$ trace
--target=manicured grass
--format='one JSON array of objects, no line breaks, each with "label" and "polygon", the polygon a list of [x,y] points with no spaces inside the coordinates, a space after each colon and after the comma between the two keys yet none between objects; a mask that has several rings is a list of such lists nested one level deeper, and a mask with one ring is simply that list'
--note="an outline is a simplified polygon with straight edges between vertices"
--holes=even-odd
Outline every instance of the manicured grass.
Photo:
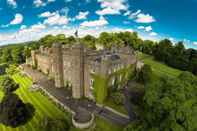
[{"label": "manicured grass", "polygon": [[[20,84],[20,87],[16,92],[22,100],[26,103],[30,103],[34,106],[35,110],[35,114],[32,120],[29,121],[29,122],[22,126],[15,128],[15,129],[3,126],[4,125],[0,124],[0,131],[39,131],[38,127],[40,119],[41,120],[46,116],[54,118],[65,118],[69,119],[70,114],[68,113],[63,112],[54,105],[48,98],[44,96],[39,92],[31,92],[27,89],[31,86],[32,82],[29,78],[20,76],[19,74],[15,75],[14,74],[13,78],[16,82]],[[1,94],[1,98],[2,96],[2,92]]]},{"label": "manicured grass", "polygon": [[86,129],[82,130],[78,129],[74,128],[76,129],[71,129],[71,131],[122,131],[123,129],[124,128],[117,125],[115,125],[111,123],[110,122],[105,120],[98,117],[96,117],[96,125],[93,125],[96,127],[94,129],[90,128],[91,129]]},{"label": "manicured grass", "polygon": [[128,115],[128,113],[125,108],[124,105],[118,105],[114,103],[111,99],[109,99],[105,101],[104,104],[104,105],[108,106],[113,109],[117,111],[126,115]]},{"label": "manicured grass", "polygon": [[156,75],[162,76],[166,76],[166,75],[170,77],[177,77],[182,71],[179,70],[168,66],[166,64],[159,62],[155,60],[154,59],[152,56],[141,53],[139,53],[139,59],[141,60],[146,64],[151,65],[152,68]]},{"label": "manicured grass", "polygon": [[[64,112],[57,107],[53,102],[48,99],[48,97],[43,95],[39,92],[31,92],[27,89],[31,86],[32,82],[30,78],[22,76],[18,74],[17,74],[13,76],[13,78],[16,82],[20,84],[20,87],[16,92],[23,101],[23,102],[27,103],[31,103],[34,106],[35,110],[35,114],[33,118],[29,122],[22,126],[16,128],[12,128],[4,126],[5,125],[0,124],[0,131],[42,131],[37,127],[39,127],[39,123],[43,118],[47,116],[55,119],[66,118],[69,122],[71,125],[71,114],[69,113]],[[93,130],[96,131],[112,131],[110,130],[117,131],[121,131],[122,129],[122,127],[120,127],[111,123],[108,121],[106,121],[97,117],[96,120],[96,128]],[[82,130],[74,128],[72,125],[70,131],[93,131],[90,129]],[[0,101],[3,96],[3,94],[0,90]]]}]

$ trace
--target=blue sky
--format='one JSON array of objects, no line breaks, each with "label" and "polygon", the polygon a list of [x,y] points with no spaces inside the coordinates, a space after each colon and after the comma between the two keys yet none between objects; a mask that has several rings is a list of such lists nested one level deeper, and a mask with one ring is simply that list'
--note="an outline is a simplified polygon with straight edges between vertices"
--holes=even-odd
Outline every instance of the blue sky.
[{"label": "blue sky", "polygon": [[5,44],[36,40],[47,34],[54,34],[63,33],[66,35],[72,35],[76,29],[79,29],[79,35],[83,36],[87,34],[91,34],[97,36],[103,31],[113,32],[126,31],[137,31],[142,38],[145,39],[159,40],[164,38],[168,38],[174,42],[180,41],[184,41],[187,48],[197,48],[197,0],[0,0],[0,45]]}]

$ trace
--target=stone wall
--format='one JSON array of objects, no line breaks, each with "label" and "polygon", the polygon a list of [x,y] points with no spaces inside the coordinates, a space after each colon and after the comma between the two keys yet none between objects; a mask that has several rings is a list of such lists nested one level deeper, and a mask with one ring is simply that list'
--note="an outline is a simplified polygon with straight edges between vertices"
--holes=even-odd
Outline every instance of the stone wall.
[{"label": "stone wall", "polygon": [[51,49],[42,47],[37,51],[32,51],[32,63],[39,69],[46,74],[48,74],[54,78],[56,87],[65,87],[68,82],[71,83],[72,89],[72,94],[74,98],[80,98],[83,96],[93,99],[93,93],[91,89],[91,84],[92,80],[91,73],[95,73],[106,77],[112,73],[120,69],[136,63],[136,58],[133,51],[126,47],[116,50],[117,51],[101,50],[102,51],[91,50],[85,47],[81,44],[76,44],[72,46],[62,46],[61,44],[55,43]]}]

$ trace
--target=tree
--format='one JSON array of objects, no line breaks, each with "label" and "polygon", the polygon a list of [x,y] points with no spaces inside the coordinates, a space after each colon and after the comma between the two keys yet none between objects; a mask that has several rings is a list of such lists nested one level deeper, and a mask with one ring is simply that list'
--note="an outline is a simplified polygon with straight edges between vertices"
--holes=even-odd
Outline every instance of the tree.
[{"label": "tree", "polygon": [[15,83],[13,79],[6,75],[7,76],[2,77],[1,81],[0,82],[0,86],[4,93],[7,94],[11,93],[18,89],[19,87],[20,86],[16,83]]},{"label": "tree", "polygon": [[2,54],[1,59],[2,63],[8,63],[12,61],[11,50],[8,48],[4,48],[2,52]]},{"label": "tree", "polygon": [[151,55],[153,51],[154,47],[154,42],[150,40],[147,40],[143,41],[143,44],[141,44],[141,48],[140,51],[145,52],[143,53],[150,54]]},{"label": "tree", "polygon": [[28,104],[24,104],[16,94],[10,93],[4,96],[0,104],[0,123],[1,123],[7,126],[16,127],[20,125],[22,125],[26,123],[31,118],[32,118],[35,111],[35,110],[32,105]]},{"label": "tree", "polygon": [[109,48],[110,49],[113,43],[112,39],[113,41],[113,38],[112,34],[106,32],[102,32],[99,37],[98,40],[99,44],[102,44],[105,48]]},{"label": "tree", "polygon": [[155,47],[153,52],[155,59],[163,62],[167,62],[165,61],[168,60],[170,57],[171,59],[170,52],[170,51],[172,47],[172,42],[170,40],[166,39],[165,39],[161,41],[160,40],[159,44],[155,46],[156,48]]},{"label": "tree", "polygon": [[114,92],[116,93],[112,93],[111,96],[111,97],[115,104],[119,105],[123,105],[124,101],[124,95],[123,94],[119,92]]},{"label": "tree", "polygon": [[19,72],[19,70],[18,70],[16,65],[10,65],[8,66],[10,67],[6,68],[6,73],[11,76]]},{"label": "tree", "polygon": [[23,53],[23,47],[19,46],[20,47],[16,47],[12,48],[11,54],[12,53],[11,55],[13,60],[13,63],[15,63],[19,64],[25,62],[25,57]]},{"label": "tree", "polygon": [[178,78],[170,78],[164,77],[159,80],[152,82],[145,87],[144,103],[138,108],[142,110],[140,114],[139,113],[140,121],[136,124],[131,123],[132,127],[130,131],[134,129],[139,129],[139,131],[145,131],[143,130],[150,131],[154,130],[157,131],[165,130],[167,131],[171,130],[172,131],[193,131],[197,130],[197,126],[196,122],[197,118],[197,90],[196,84],[197,78],[190,73],[186,72],[182,73]]},{"label": "tree", "polygon": [[145,64],[139,71],[136,71],[136,77],[137,81],[144,84],[148,83],[151,79],[152,74],[152,70],[150,65]]},{"label": "tree", "polygon": [[95,49],[96,47],[95,46],[96,38],[90,35],[86,35],[86,36],[82,38],[82,42],[90,48]]},{"label": "tree", "polygon": [[24,51],[23,50],[24,56],[25,58],[29,58],[31,55],[31,47],[25,46]]},{"label": "tree", "polygon": [[52,47],[51,46],[55,41],[56,37],[52,35],[46,35],[46,36],[40,39],[39,42],[41,44],[48,47]]},{"label": "tree", "polygon": [[6,73],[6,69],[8,66],[8,64],[7,63],[3,63],[1,64],[0,65],[0,75],[4,75]]}]

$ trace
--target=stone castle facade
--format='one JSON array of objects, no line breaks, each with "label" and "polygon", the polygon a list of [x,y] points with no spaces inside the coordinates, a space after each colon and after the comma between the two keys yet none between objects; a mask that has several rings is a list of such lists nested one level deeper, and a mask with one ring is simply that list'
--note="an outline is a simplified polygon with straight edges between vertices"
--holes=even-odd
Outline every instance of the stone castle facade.
[{"label": "stone castle facade", "polygon": [[[136,58],[134,54],[134,51],[127,47],[117,48],[113,48],[110,50],[94,50],[87,48],[82,44],[67,45],[63,45],[56,43],[50,48],[45,48],[41,46],[39,50],[35,50],[31,52],[32,65],[46,74],[53,78],[55,82],[55,86],[58,88],[64,87],[68,85],[72,86],[72,96],[75,98],[79,98],[84,97],[93,98],[92,88],[92,84],[94,80],[90,74],[98,74],[102,76],[107,76],[114,72],[127,67],[136,63]],[[113,79],[112,82],[113,84]]]}]

